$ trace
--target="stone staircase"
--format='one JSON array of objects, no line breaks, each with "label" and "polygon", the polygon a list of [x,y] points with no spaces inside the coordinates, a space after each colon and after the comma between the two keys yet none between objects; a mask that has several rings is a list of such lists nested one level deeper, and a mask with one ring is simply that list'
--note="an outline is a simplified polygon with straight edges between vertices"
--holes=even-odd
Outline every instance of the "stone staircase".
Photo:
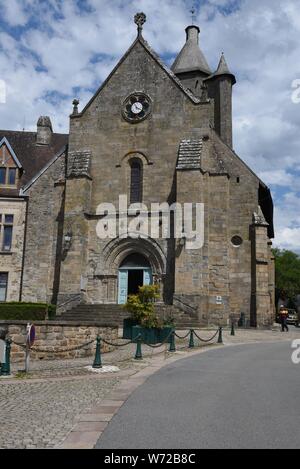
[{"label": "stone staircase", "polygon": [[[63,321],[74,321],[78,323],[83,322],[87,322],[94,323],[100,326],[123,326],[123,319],[129,317],[129,313],[120,305],[112,304],[98,304],[94,305],[80,304],[79,305],[70,310],[65,312],[56,319]],[[162,319],[166,319],[170,317],[174,318],[175,325],[177,329],[186,329],[199,327],[198,318],[194,317],[189,314],[182,311],[177,307],[170,305],[163,305],[157,304],[155,308],[157,313]]]}]

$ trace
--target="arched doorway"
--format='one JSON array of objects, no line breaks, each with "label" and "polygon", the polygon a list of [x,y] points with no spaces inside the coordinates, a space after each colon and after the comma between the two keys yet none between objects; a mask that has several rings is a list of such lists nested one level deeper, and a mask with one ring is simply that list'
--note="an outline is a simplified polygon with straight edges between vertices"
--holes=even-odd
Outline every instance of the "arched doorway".
[{"label": "arched doorway", "polygon": [[118,296],[118,304],[125,304],[129,295],[136,294],[140,286],[153,284],[153,279],[152,270],[149,262],[143,255],[138,253],[128,255],[121,264],[119,268]]}]

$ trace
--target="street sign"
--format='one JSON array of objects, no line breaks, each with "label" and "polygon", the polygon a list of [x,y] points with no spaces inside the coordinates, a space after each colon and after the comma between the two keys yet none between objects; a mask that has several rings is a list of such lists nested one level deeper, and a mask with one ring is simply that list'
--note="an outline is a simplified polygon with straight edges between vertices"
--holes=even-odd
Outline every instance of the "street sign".
[{"label": "street sign", "polygon": [[25,370],[27,374],[29,372],[30,356],[30,350],[34,343],[35,339],[35,326],[28,323],[27,326],[27,330],[26,347],[25,366]]},{"label": "street sign", "polygon": [[217,296],[216,299],[216,304],[218,305],[222,305],[223,304],[223,300],[222,296]]},{"label": "street sign", "polygon": [[28,324],[27,327],[27,343],[29,347],[32,347],[34,343],[35,339],[35,326],[33,325]]}]

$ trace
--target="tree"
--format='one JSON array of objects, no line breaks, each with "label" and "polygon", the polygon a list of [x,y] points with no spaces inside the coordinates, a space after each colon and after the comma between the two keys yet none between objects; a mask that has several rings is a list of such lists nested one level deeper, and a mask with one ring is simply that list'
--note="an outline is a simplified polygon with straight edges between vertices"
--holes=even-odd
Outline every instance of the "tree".
[{"label": "tree", "polygon": [[275,257],[275,282],[276,286],[277,298],[290,299],[288,300],[294,301],[296,296],[300,294],[300,259],[299,255],[291,251],[287,250],[281,250],[277,248],[272,251]]}]

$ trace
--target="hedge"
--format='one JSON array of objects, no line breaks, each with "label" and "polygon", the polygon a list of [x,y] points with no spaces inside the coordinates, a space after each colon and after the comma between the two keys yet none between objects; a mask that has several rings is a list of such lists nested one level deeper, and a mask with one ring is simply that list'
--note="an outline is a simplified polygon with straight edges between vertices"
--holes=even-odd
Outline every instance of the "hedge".
[{"label": "hedge", "polygon": [[[8,303],[0,303],[0,320],[29,320],[42,321],[46,319],[47,304],[41,303],[24,303],[10,302]],[[56,314],[56,305],[48,305],[48,315],[49,319],[54,319]]]}]

